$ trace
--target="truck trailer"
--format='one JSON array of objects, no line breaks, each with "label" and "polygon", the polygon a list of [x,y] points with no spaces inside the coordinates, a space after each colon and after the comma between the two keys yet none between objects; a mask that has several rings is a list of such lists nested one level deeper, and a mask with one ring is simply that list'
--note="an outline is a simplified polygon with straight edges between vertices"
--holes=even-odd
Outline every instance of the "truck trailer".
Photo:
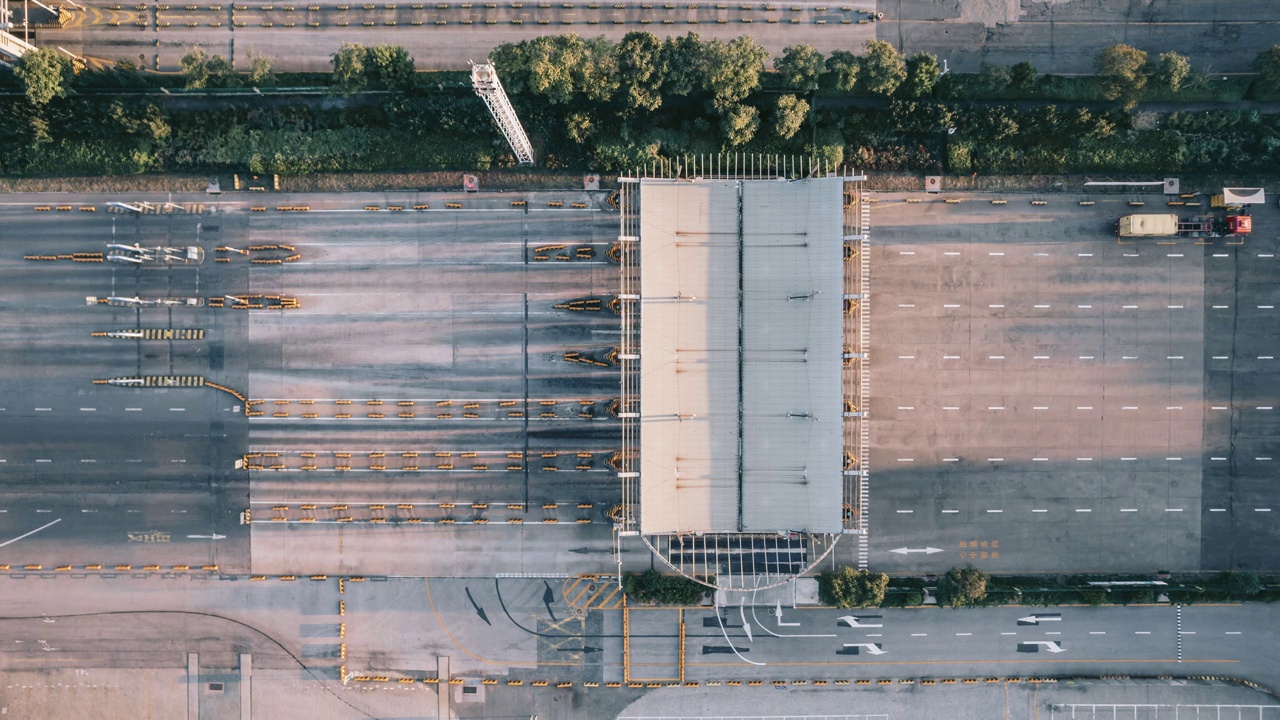
[{"label": "truck trailer", "polygon": [[1137,237],[1160,237],[1173,236],[1178,233],[1178,216],[1174,214],[1134,214],[1121,217],[1117,224],[1117,235],[1122,238]]},{"label": "truck trailer", "polygon": [[1249,234],[1252,228],[1250,215],[1237,214],[1220,217],[1212,215],[1198,215],[1186,220],[1180,220],[1176,214],[1134,214],[1121,217],[1116,225],[1117,235],[1121,238],[1165,237],[1208,237],[1241,236]]}]

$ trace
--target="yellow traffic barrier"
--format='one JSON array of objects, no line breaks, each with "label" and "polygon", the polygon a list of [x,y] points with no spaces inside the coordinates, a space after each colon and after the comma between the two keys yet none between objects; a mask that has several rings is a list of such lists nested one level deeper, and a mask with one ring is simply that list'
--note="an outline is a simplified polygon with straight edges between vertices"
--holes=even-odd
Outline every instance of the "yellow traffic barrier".
[{"label": "yellow traffic barrier", "polygon": [[1047,205],[1047,201],[1043,200],[1033,200],[1029,203],[1034,206],[1043,206]]},{"label": "yellow traffic barrier", "polygon": [[1000,200],[993,199],[991,202],[992,205],[1003,205],[1007,204],[1007,200],[1000,199]]}]

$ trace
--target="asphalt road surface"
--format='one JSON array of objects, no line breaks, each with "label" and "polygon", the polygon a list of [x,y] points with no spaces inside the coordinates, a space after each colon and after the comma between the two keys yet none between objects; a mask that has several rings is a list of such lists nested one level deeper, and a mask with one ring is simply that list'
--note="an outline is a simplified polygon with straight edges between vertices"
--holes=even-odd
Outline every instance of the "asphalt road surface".
[{"label": "asphalt road surface", "polygon": [[[663,35],[691,33],[724,39],[750,34],[775,57],[788,45],[809,44],[825,54],[837,49],[860,52],[869,38],[891,41],[903,53],[930,52],[948,61],[950,70],[977,72],[983,63],[1012,64],[1029,59],[1044,74],[1092,73],[1095,56],[1108,45],[1124,42],[1154,54],[1173,50],[1188,55],[1194,67],[1212,74],[1247,72],[1255,55],[1273,44],[1280,12],[1273,3],[1257,0],[1126,2],[971,0],[964,2],[883,0],[877,3],[829,4],[808,0],[785,3],[518,3],[349,5],[225,5],[124,7],[101,3],[76,4],[64,29],[36,31],[36,43],[61,46],[74,53],[108,61],[127,59],[152,69],[174,71],[189,48],[198,45],[245,68],[250,49],[272,58],[278,70],[328,72],[331,55],[342,42],[393,42],[405,46],[420,69],[465,69],[468,60],[483,58],[495,45],[550,33],[568,32],[617,39],[627,32],[641,30]],[[865,22],[874,11],[884,14],[880,22]]]},{"label": "asphalt road surface", "polygon": [[184,651],[199,651],[213,665],[231,666],[234,647],[261,654],[262,667],[287,668],[301,663],[325,678],[336,679],[344,644],[349,673],[415,677],[434,676],[437,656],[450,656],[451,674],[477,684],[480,677],[603,683],[622,679],[625,664],[633,681],[667,682],[679,676],[680,622],[684,623],[685,680],[762,680],[917,679],[1103,676],[1237,676],[1273,687],[1280,679],[1274,642],[1252,629],[1274,626],[1276,609],[1268,605],[938,609],[850,611],[761,607],[732,605],[724,608],[631,608],[626,630],[616,602],[575,613],[580,595],[563,579],[475,578],[471,579],[373,578],[339,587],[337,580],[219,580],[210,575],[116,577],[31,574],[7,577],[5,636],[18,639],[0,658],[6,670],[37,668],[51,661],[93,667],[163,667],[179,661]]},{"label": "asphalt road surface", "polygon": [[793,43],[811,44],[823,51],[860,48],[877,33],[875,24],[867,21],[874,3],[828,4],[808,0],[785,3],[534,3],[474,3],[348,5],[332,3],[298,6],[266,5],[170,6],[149,5],[142,11],[131,5],[114,11],[108,3],[90,3],[72,11],[72,19],[64,29],[37,31],[36,43],[56,44],[76,53],[108,61],[128,59],[150,69],[177,71],[181,57],[195,44],[246,68],[250,50],[272,58],[276,70],[322,72],[331,70],[330,57],[344,41],[372,45],[388,41],[405,46],[419,70],[465,69],[469,60],[481,60],[497,45],[545,34],[574,32],[589,37],[601,35],[617,40],[627,33],[641,30],[666,35],[694,32],[704,37],[727,40],[749,33],[774,56]]},{"label": "asphalt road surface", "polygon": [[[1256,231],[1242,244],[1188,239],[1119,244],[1110,228],[1119,216],[1132,211],[1121,196],[1090,196],[1098,204],[1082,208],[1074,196],[1053,196],[1045,206],[1029,206],[1027,196],[1011,196],[1007,206],[992,207],[989,196],[952,196],[962,204],[904,204],[902,195],[881,195],[873,213],[871,564],[888,572],[920,571],[969,562],[993,572],[1275,569],[1273,493],[1265,488],[1274,460],[1275,298],[1269,278],[1276,253],[1275,208],[1254,208]],[[1148,196],[1148,207],[1164,204],[1160,196]]]},{"label": "asphalt road surface", "polygon": [[[608,406],[617,396],[617,375],[604,367],[564,359],[572,350],[601,362],[616,342],[617,317],[606,308],[583,312],[555,306],[577,299],[610,297],[615,271],[604,255],[616,234],[616,220],[594,195],[563,193],[554,198],[418,196],[276,196],[276,205],[313,207],[310,213],[250,212],[249,202],[207,202],[190,214],[108,214],[105,197],[57,197],[99,211],[35,211],[47,198],[17,198],[3,209],[20,238],[0,261],[11,294],[3,299],[4,408],[0,412],[0,471],[7,479],[0,530],[11,566],[217,565],[229,573],[250,571],[250,529],[259,572],[318,572],[359,567],[363,557],[402,557],[397,572],[424,574],[446,566],[403,561],[426,556],[427,526],[459,523],[442,531],[472,534],[481,547],[505,547],[512,533],[534,535],[533,548],[559,535],[577,536],[607,555],[610,538],[605,514],[619,496],[607,465],[620,432]],[[155,268],[72,261],[71,253],[100,252],[110,243],[202,247],[206,261],[199,266]],[[198,376],[229,388],[123,388],[89,381],[130,376]],[[205,308],[135,308],[85,304],[87,297],[200,298]],[[197,340],[124,340],[91,333],[135,329],[204,330]],[[574,556],[530,552],[534,567],[517,552],[511,570],[536,571],[539,557],[560,573]],[[229,306],[278,297],[298,302],[296,310],[244,309]],[[431,205],[433,210],[371,213],[369,207]],[[342,552],[305,540],[318,532],[336,540]],[[527,519],[529,529],[496,527]],[[465,200],[463,210],[443,207],[453,199]],[[384,554],[388,541],[401,553]]]},{"label": "asphalt road surface", "polygon": [[1273,3],[1250,0],[1199,2],[1192,0],[1097,2],[1078,0],[1040,2],[1031,0],[968,0],[964,2],[896,0],[880,0],[878,10],[886,16],[876,26],[878,38],[892,43],[905,53],[930,52],[947,61],[950,68],[962,72],[978,72],[983,63],[1010,65],[1030,60],[1040,72],[1058,74],[1093,73],[1095,57],[1107,46],[1123,42],[1145,51],[1153,57],[1172,50],[1188,56],[1194,68],[1212,74],[1249,72],[1254,56],[1274,44],[1280,11]]}]

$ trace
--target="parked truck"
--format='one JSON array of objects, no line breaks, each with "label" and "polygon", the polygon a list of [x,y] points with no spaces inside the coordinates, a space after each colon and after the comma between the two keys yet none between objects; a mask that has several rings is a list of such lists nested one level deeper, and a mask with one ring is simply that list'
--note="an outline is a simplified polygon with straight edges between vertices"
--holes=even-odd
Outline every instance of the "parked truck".
[{"label": "parked truck", "polygon": [[1188,220],[1182,220],[1175,214],[1132,214],[1121,217],[1116,225],[1117,235],[1122,238],[1167,237],[1209,237],[1242,236],[1251,233],[1251,217],[1246,214],[1234,214],[1221,217],[1213,215],[1197,215]]}]

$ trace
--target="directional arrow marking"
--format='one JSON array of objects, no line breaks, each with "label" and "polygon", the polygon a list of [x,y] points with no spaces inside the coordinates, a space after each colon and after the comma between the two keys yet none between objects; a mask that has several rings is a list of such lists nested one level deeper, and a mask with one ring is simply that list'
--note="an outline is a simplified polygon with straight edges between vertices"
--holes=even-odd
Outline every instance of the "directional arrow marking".
[{"label": "directional arrow marking", "polygon": [[750,623],[746,620],[745,613],[745,608],[744,604],[740,604],[740,614],[745,632],[749,642],[753,642],[752,627]]},{"label": "directional arrow marking", "polygon": [[[859,618],[855,616],[850,615],[838,618],[838,623],[843,622],[852,628],[882,628],[883,624],[865,624],[861,623]],[[868,616],[874,618],[878,618],[881,616]]]},{"label": "directional arrow marking", "polygon": [[865,648],[868,654],[875,655],[885,654],[886,651],[882,650],[880,644],[876,643],[847,643],[842,646],[849,648]]},{"label": "directional arrow marking", "polygon": [[779,627],[795,627],[800,625],[801,623],[796,622],[788,623],[782,621],[782,610],[780,601],[776,603],[775,610],[775,615],[777,619],[777,623]]},{"label": "directional arrow marking", "polygon": [[1037,625],[1041,622],[1058,622],[1062,619],[1060,614],[1033,614],[1028,616],[1019,618],[1017,622],[1020,625]]},{"label": "directional arrow marking", "polygon": [[1022,646],[1042,646],[1048,651],[1054,653],[1060,653],[1066,651],[1057,641],[1023,641],[1018,644]]},{"label": "directional arrow marking", "polygon": [[900,548],[892,549],[889,552],[902,555],[922,553],[925,554],[931,554],[943,552],[943,549],[931,547],[919,548],[909,548],[904,547]]}]

